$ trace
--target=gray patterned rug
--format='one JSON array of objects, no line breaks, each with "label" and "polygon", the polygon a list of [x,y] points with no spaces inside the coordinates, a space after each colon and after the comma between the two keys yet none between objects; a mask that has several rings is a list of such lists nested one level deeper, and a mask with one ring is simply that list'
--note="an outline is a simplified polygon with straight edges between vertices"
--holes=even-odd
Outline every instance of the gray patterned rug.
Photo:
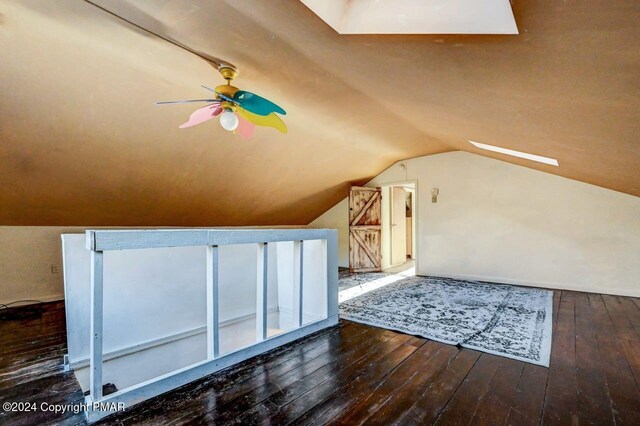
[{"label": "gray patterned rug", "polygon": [[340,316],[348,320],[422,336],[429,339],[524,361],[548,367],[551,349],[553,292],[539,289],[441,278],[417,276],[401,280],[340,303]]},{"label": "gray patterned rug", "polygon": [[381,272],[355,273],[350,273],[348,269],[344,270],[339,270],[339,289],[340,291],[364,284],[393,274],[389,273]]}]

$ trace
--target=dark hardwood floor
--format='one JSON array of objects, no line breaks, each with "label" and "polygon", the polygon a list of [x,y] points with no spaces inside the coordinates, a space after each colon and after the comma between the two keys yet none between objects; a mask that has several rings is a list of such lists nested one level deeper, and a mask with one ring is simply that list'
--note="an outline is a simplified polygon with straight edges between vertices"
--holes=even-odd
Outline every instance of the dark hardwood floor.
[{"label": "dark hardwood floor", "polygon": [[[339,325],[148,401],[103,422],[113,424],[328,424],[467,424],[640,425],[640,299],[563,291],[554,292],[554,334],[550,369],[386,330],[343,321]],[[73,375],[62,370],[61,362],[65,349],[64,307],[60,302],[44,305],[41,315],[10,320],[0,320],[0,402],[22,402],[76,404],[82,402],[82,393]],[[83,424],[83,414],[55,414],[38,411],[20,413],[0,411],[0,425]]]}]

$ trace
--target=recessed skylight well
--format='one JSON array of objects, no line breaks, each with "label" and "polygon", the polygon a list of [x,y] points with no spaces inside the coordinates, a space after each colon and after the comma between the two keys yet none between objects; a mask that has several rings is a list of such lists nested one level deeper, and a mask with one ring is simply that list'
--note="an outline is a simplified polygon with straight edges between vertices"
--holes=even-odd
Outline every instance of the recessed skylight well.
[{"label": "recessed skylight well", "polygon": [[469,142],[478,148],[491,151],[526,159],[529,160],[551,165],[555,166],[559,166],[558,160],[551,158],[537,155],[509,149],[486,144],[473,141],[469,140]]},{"label": "recessed skylight well", "polygon": [[300,0],[340,34],[518,34],[518,30],[509,0],[458,0],[452,1],[432,0]]}]

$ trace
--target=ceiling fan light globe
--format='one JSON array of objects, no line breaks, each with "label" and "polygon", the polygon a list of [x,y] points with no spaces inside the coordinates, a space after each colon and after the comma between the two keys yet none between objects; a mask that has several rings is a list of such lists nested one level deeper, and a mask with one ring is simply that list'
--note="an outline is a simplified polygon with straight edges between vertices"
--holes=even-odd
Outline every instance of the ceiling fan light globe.
[{"label": "ceiling fan light globe", "polygon": [[223,128],[228,131],[233,131],[238,127],[239,121],[235,113],[230,110],[225,110],[220,116],[220,123]]}]

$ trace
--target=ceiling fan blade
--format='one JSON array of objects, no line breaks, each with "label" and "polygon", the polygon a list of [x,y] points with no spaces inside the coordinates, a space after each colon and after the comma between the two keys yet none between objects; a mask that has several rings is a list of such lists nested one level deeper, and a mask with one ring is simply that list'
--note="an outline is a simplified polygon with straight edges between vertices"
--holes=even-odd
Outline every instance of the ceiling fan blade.
[{"label": "ceiling fan blade", "polygon": [[198,109],[193,112],[190,116],[188,121],[179,126],[179,128],[186,128],[194,126],[200,124],[213,118],[217,115],[221,113],[221,109],[220,105],[209,105]]},{"label": "ceiling fan blade", "polygon": [[255,114],[240,107],[238,107],[236,111],[239,117],[243,118],[251,123],[256,125],[261,126],[271,127],[276,129],[283,133],[287,133],[288,130],[284,122],[274,113],[267,115],[261,115]]},{"label": "ceiling fan blade", "polygon": [[274,103],[253,93],[240,90],[234,94],[233,99],[236,102],[243,108],[255,114],[266,116],[274,112],[281,114],[286,115],[286,111]]},{"label": "ceiling fan blade", "polygon": [[195,100],[189,100],[169,101],[164,101],[156,102],[156,105],[165,104],[176,104],[187,103],[202,102],[219,103],[220,101],[216,99],[197,99]]},{"label": "ceiling fan blade", "polygon": [[234,99],[227,96],[215,90],[204,85],[201,85],[203,88],[216,94],[223,100],[224,100],[237,104],[237,100],[236,102]]},{"label": "ceiling fan blade", "polygon": [[255,127],[255,125],[244,118],[237,113],[239,124],[235,131],[238,134],[245,139],[248,139],[252,137]]}]

